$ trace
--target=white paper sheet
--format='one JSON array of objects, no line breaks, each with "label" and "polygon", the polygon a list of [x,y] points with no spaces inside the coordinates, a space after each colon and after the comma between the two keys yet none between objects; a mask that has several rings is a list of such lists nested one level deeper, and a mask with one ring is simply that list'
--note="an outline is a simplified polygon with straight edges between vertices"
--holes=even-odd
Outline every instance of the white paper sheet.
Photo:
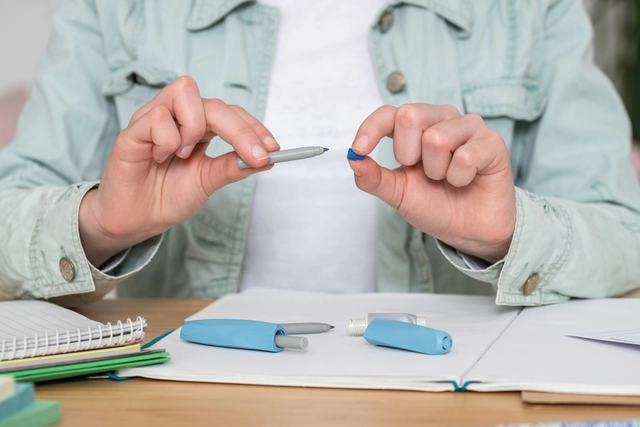
[{"label": "white paper sheet", "polygon": [[606,299],[602,300],[576,300],[561,304],[526,309],[522,312],[471,371],[465,380],[478,382],[468,386],[469,390],[486,391],[519,390],[583,394],[640,395],[640,347],[623,344],[611,344],[607,345],[594,341],[565,336],[567,330],[625,329],[638,324],[640,311],[640,299]]},{"label": "white paper sheet", "polygon": [[[564,335],[575,337],[608,342],[629,344],[632,345],[640,345],[640,328],[636,327],[634,328],[601,330],[597,331],[568,333]],[[637,324],[640,324],[639,320]]]},{"label": "white paper sheet", "polygon": [[[363,294],[341,295],[254,288],[231,298],[224,298],[190,318],[242,318],[280,323],[320,321],[332,324],[337,328],[327,333],[307,335],[310,347],[305,351],[286,350],[276,353],[221,348],[180,341],[178,330],[154,346],[170,352],[172,360],[166,364],[123,370],[118,375],[174,380],[272,385],[445,391],[454,389],[452,381],[458,383],[519,312],[517,308],[496,306],[491,297],[415,294]],[[406,312],[426,317],[428,326],[448,332],[453,340],[452,350],[447,355],[433,356],[370,345],[361,337],[348,336],[347,327],[350,318],[362,317],[368,312]]]}]

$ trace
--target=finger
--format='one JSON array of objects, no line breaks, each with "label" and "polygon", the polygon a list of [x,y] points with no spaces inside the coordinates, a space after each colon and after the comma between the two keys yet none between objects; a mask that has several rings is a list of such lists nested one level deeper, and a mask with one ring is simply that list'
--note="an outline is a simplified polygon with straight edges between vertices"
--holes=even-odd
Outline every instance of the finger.
[{"label": "finger", "polygon": [[162,106],[168,109],[174,119],[181,138],[181,145],[176,149],[176,153],[179,157],[187,158],[193,150],[195,144],[199,142],[205,132],[206,126],[204,111],[198,87],[194,79],[188,76],[181,76],[160,91],[153,99],[138,110],[132,117],[130,123],[134,122],[147,113],[158,106]]},{"label": "finger", "polygon": [[476,115],[469,114],[464,116],[440,122],[428,128],[422,135],[421,142],[422,152],[421,156],[424,170],[426,175],[430,178],[436,180],[444,179],[455,151],[461,146],[471,139],[478,136],[481,131],[488,128],[480,117]]},{"label": "finger", "polygon": [[463,187],[469,185],[475,178],[479,174],[488,174],[498,170],[502,170],[503,163],[508,157],[506,146],[498,142],[496,138],[484,137],[469,141],[456,150],[450,163],[446,173],[446,178],[449,183],[457,187]]},{"label": "finger", "polygon": [[267,151],[271,152],[280,150],[280,146],[271,133],[261,122],[254,117],[241,107],[236,105],[229,106],[246,122],[252,127],[258,136],[263,142]]},{"label": "finger", "polygon": [[389,105],[385,105],[378,108],[365,119],[359,128],[352,144],[352,149],[357,153],[365,156],[371,153],[375,148],[381,139],[386,136],[393,137],[393,132],[394,120],[396,108]]},{"label": "finger", "polygon": [[263,166],[267,163],[269,158],[268,153],[261,139],[256,132],[257,129],[261,134],[269,131],[256,119],[257,124],[253,122],[255,129],[241,117],[229,106],[219,99],[209,99],[204,101],[205,117],[208,125],[212,131],[232,146],[240,158],[252,167],[259,168]]},{"label": "finger", "polygon": [[246,178],[254,173],[265,171],[271,169],[274,165],[268,165],[258,168],[239,169],[238,164],[238,155],[234,152],[230,152],[214,158],[204,156],[202,161],[201,178],[205,192],[209,196],[214,192],[227,185],[241,180]]},{"label": "finger", "polygon": [[432,104],[406,104],[399,107],[396,112],[395,117],[393,143],[395,159],[402,165],[411,166],[417,164],[422,156],[423,152],[422,147],[422,136],[425,131],[436,124],[444,121],[460,117],[460,114],[455,107],[448,105],[433,105]]},{"label": "finger", "polygon": [[140,117],[126,128],[122,133],[122,137],[127,138],[138,144],[133,146],[142,149],[140,158],[128,156],[129,161],[134,161],[148,159],[148,150],[150,149],[153,158],[160,163],[164,161],[181,146],[181,137],[173,118],[168,108],[158,105]]},{"label": "finger", "polygon": [[392,171],[377,164],[372,158],[367,156],[364,160],[352,161],[348,161],[354,172],[356,186],[363,191],[379,198],[397,210],[399,207],[404,195],[404,176],[397,171]]}]

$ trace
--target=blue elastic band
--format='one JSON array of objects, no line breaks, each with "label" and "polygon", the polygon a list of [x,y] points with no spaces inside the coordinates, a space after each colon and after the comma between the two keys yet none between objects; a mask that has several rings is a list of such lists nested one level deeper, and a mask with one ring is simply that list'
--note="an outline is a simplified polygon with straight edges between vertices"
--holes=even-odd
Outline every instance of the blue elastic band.
[{"label": "blue elastic band", "polygon": [[465,389],[474,381],[468,381],[462,384],[462,386],[458,386],[458,385],[455,381],[451,381],[454,386],[455,392],[464,392],[468,391]]},{"label": "blue elastic band", "polygon": [[[170,334],[175,331],[175,329],[167,332],[161,335],[150,341],[142,346],[141,345],[141,349],[146,349],[152,346]],[[113,372],[106,372],[105,375],[110,379],[117,381],[125,381],[133,377],[123,377],[115,375]]]}]

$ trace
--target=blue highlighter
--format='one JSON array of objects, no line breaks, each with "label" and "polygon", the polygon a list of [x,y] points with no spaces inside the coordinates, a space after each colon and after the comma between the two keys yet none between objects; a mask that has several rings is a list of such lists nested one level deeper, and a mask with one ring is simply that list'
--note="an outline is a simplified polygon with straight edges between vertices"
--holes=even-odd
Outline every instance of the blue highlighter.
[{"label": "blue highlighter", "polygon": [[304,337],[288,336],[284,327],[278,324],[253,320],[235,319],[204,319],[200,320],[186,321],[181,329],[180,338],[186,341],[201,344],[222,347],[273,352],[279,352],[286,348],[306,349],[308,345],[308,339]]},{"label": "blue highlighter", "polygon": [[377,345],[407,350],[432,355],[439,355],[448,353],[450,351],[452,344],[451,336],[446,332],[418,325],[390,319],[376,318],[367,327],[364,334],[365,340],[372,344]]},{"label": "blue highlighter", "polygon": [[365,158],[365,156],[358,155],[358,154],[354,152],[350,147],[347,154],[347,159],[352,160],[364,160]]}]

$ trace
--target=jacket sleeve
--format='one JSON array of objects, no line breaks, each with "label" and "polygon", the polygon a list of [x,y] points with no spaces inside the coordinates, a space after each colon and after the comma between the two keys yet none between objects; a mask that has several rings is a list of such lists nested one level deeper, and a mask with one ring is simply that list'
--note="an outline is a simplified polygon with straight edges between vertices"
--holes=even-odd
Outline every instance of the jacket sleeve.
[{"label": "jacket sleeve", "polygon": [[596,298],[622,295],[640,285],[640,187],[630,161],[630,126],[624,107],[610,82],[593,63],[591,39],[592,33],[590,21],[580,1],[559,0],[549,8],[545,19],[544,42],[545,65],[540,88],[548,94],[548,103],[542,117],[532,125],[533,153],[524,165],[512,165],[522,175],[516,181],[517,219],[511,247],[505,259],[483,270],[475,271],[468,268],[453,248],[438,243],[444,254],[457,268],[473,278],[493,284],[497,291],[496,303],[508,305],[537,305],[565,301],[571,297]]},{"label": "jacket sleeve", "polygon": [[0,153],[0,278],[0,299],[49,298],[76,295],[62,300],[67,306],[100,298],[116,285],[146,264],[157,248],[160,236],[134,247],[121,265],[109,274],[103,274],[89,263],[82,248],[78,227],[78,211],[83,195],[96,186],[119,130],[113,100],[102,95],[101,83],[108,68],[97,13],[90,2],[81,0],[59,0],[53,19],[53,31],[44,57],[39,64],[31,95],[20,117],[16,139]]}]

